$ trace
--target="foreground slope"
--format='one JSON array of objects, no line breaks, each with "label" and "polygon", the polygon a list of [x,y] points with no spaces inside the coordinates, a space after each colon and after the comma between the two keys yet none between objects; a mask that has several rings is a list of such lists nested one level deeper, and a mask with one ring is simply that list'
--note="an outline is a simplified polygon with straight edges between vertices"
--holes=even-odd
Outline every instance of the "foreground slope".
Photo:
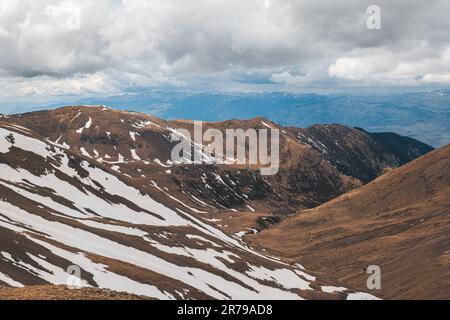
[{"label": "foreground slope", "polygon": [[71,152],[67,147],[48,141],[26,128],[3,121],[0,126],[0,284],[16,287],[52,284],[66,284],[69,277],[67,267],[75,265],[81,267],[81,284],[86,287],[99,287],[159,299],[281,299],[371,297],[361,294],[322,291],[324,283],[309,274],[298,264],[290,265],[252,250],[239,241],[216,228],[209,219],[202,217],[202,211],[187,205],[154,183],[146,185],[136,184],[128,177],[100,164]]},{"label": "foreground slope", "polygon": [[70,289],[65,286],[45,285],[40,286],[34,286],[17,288],[11,287],[0,286],[0,300],[143,300],[148,298],[139,296],[102,289],[94,288],[86,288],[74,290]]},{"label": "foreground slope", "polygon": [[303,211],[272,229],[251,237],[253,244],[270,249],[269,251],[288,258],[292,261],[300,260],[306,265],[329,274],[334,274],[343,284],[359,288],[366,288],[367,275],[365,269],[370,265],[377,265],[381,268],[382,289],[373,292],[384,298],[431,298],[446,299],[450,298],[450,147],[449,145],[388,173],[363,187],[348,193],[315,209]]}]

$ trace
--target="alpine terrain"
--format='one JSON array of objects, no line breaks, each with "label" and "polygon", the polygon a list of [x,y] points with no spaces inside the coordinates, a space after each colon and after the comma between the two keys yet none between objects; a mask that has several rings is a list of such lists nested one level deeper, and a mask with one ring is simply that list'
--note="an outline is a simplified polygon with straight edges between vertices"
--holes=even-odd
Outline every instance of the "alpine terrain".
[{"label": "alpine terrain", "polygon": [[[167,121],[141,113],[114,110],[104,106],[73,106],[54,110],[0,116],[0,286],[0,290],[13,290],[45,291],[49,285],[66,285],[74,266],[80,269],[79,279],[84,290],[106,289],[125,293],[117,298],[190,299],[372,299],[380,297],[420,297],[433,291],[437,297],[448,296],[448,286],[438,278],[448,276],[449,231],[448,226],[449,148],[438,150],[416,140],[391,133],[372,133],[336,124],[316,125],[303,129],[283,126],[263,118],[204,123],[205,128],[215,128],[222,132],[228,128],[280,129],[280,169],[275,176],[263,176],[256,165],[224,164],[179,164],[171,162],[171,152],[182,129],[193,130],[193,121]],[[379,263],[386,272],[386,285],[381,292],[369,292],[361,283],[362,266]]]}]

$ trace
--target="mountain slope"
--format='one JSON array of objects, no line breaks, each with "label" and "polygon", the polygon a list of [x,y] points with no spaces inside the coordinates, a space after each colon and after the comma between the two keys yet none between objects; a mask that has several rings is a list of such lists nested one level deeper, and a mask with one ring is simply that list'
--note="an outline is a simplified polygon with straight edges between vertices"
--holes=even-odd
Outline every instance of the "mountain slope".
[{"label": "mountain slope", "polygon": [[372,180],[388,169],[397,167],[432,150],[429,146],[419,143],[406,143],[406,138],[394,135],[399,142],[399,149],[389,148],[384,140],[376,140],[368,133],[355,129],[337,125],[327,126],[314,126],[306,129],[286,128],[262,118],[242,121],[234,120],[217,123],[204,123],[204,129],[213,128],[224,132],[227,128],[258,129],[276,128],[280,130],[281,160],[280,171],[276,176],[262,177],[254,166],[230,166],[200,165],[174,166],[170,156],[174,143],[170,139],[182,128],[192,131],[193,123],[189,121],[166,121],[144,114],[114,110],[100,106],[96,107],[70,107],[11,116],[7,120],[28,128],[50,140],[68,147],[72,151],[146,184],[156,181],[161,188],[169,188],[179,198],[193,205],[205,203],[217,209],[244,209],[248,206],[255,210],[276,211],[280,208],[289,211],[301,208],[311,208]]},{"label": "mountain slope", "polygon": [[366,288],[367,275],[365,269],[370,265],[379,265],[382,273],[382,289],[373,293],[384,298],[398,298],[417,299],[426,298],[448,299],[450,290],[450,146],[449,145],[390,172],[368,184],[314,209],[303,211],[270,230],[247,238],[253,245],[267,248],[270,253],[286,257],[292,261],[301,261],[307,266],[326,273],[333,273],[343,284],[357,288]]},{"label": "mountain slope", "polygon": [[257,166],[237,165],[179,165],[171,162],[170,154],[174,144],[171,137],[179,134],[179,129],[193,130],[193,123],[189,121],[166,121],[138,113],[113,110],[103,106],[93,107],[74,107],[2,117],[0,123],[0,282],[11,286],[57,284],[65,284],[68,276],[65,269],[72,265],[81,266],[83,285],[105,288],[158,299],[205,298],[232,299],[263,298],[351,298],[371,297],[348,290],[333,289],[327,273],[306,271],[297,263],[287,264],[248,247],[241,241],[245,234],[256,233],[279,222],[297,210],[316,206],[359,186],[388,170],[411,160],[432,149],[418,142],[402,144],[405,139],[396,135],[397,148],[389,148],[384,140],[374,140],[369,133],[339,125],[317,126],[305,129],[287,128],[262,118],[243,121],[237,120],[204,124],[205,128],[215,128],[223,132],[227,128],[256,129],[275,128],[281,131],[280,151],[281,159],[279,174],[272,176],[261,176]]},{"label": "mountain slope", "polygon": [[207,218],[201,217],[204,212],[191,207],[159,188],[157,184],[143,185],[101,164],[77,155],[64,146],[45,140],[28,129],[2,121],[0,128],[0,283],[15,287],[27,285],[66,284],[70,275],[66,271],[69,266],[76,265],[81,268],[82,285],[103,288],[160,299],[268,299],[335,298],[356,297],[352,291],[328,293],[321,289],[324,283],[309,274],[298,264],[290,265],[254,251],[238,240],[217,229]]}]

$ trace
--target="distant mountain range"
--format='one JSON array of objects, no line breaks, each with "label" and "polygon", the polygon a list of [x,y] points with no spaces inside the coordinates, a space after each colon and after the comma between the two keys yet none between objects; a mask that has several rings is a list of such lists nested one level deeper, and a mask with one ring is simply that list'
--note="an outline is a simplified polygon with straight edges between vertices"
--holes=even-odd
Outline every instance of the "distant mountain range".
[{"label": "distant mountain range", "polygon": [[[393,132],[406,136],[412,137],[436,147],[440,147],[450,142],[450,90],[438,90],[434,91],[394,94],[368,94],[354,95],[342,94],[330,95],[275,93],[206,93],[158,92],[129,94],[100,98],[89,98],[76,101],[67,101],[44,107],[53,108],[64,105],[107,105],[115,108],[139,111],[169,120],[178,119],[185,119],[209,121],[221,121],[229,119],[248,119],[260,116],[265,117],[285,126],[307,127],[316,124],[328,124],[337,123],[354,127],[361,127],[371,132]],[[15,112],[23,112],[30,109],[16,108]]]}]

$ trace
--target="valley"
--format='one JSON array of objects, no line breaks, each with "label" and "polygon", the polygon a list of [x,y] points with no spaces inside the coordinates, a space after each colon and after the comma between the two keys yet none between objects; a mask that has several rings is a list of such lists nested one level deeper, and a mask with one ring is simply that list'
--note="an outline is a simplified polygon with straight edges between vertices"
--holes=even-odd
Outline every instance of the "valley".
[{"label": "valley", "polygon": [[[334,259],[326,241],[303,251],[305,245],[297,245],[309,231],[295,221],[311,210],[317,210],[369,186],[385,176],[393,175],[413,160],[436,153],[433,148],[416,140],[393,134],[372,134],[362,130],[339,125],[317,125],[304,129],[282,126],[267,119],[235,120],[204,124],[205,128],[214,128],[223,132],[228,128],[276,128],[280,130],[280,169],[275,176],[262,176],[257,165],[174,164],[170,156],[174,143],[170,137],[183,129],[193,131],[193,122],[184,120],[168,121],[140,113],[116,110],[103,106],[73,106],[54,110],[4,116],[0,120],[0,252],[0,284],[15,287],[52,285],[64,285],[68,279],[67,268],[73,265],[80,266],[83,288],[95,287],[158,299],[333,299],[376,298],[354,279],[335,270],[316,263],[314,259],[327,259],[315,254],[319,248],[330,259]],[[362,230],[348,229],[346,235],[357,238],[362,231],[370,238],[376,237],[379,227],[375,223]],[[327,227],[328,217],[304,221],[305,227]],[[425,179],[416,183],[425,190],[435,190],[433,180]],[[430,235],[430,241],[446,236],[444,219],[442,227]],[[325,233],[339,237],[339,221]],[[439,203],[447,198],[445,191],[436,199]],[[439,167],[443,174],[449,170],[446,165]],[[285,242],[283,251],[277,246]],[[397,227],[391,227],[392,233],[397,232]],[[372,212],[369,208],[360,215]],[[355,218],[354,223],[363,227]],[[431,287],[439,280],[432,280]]]}]

